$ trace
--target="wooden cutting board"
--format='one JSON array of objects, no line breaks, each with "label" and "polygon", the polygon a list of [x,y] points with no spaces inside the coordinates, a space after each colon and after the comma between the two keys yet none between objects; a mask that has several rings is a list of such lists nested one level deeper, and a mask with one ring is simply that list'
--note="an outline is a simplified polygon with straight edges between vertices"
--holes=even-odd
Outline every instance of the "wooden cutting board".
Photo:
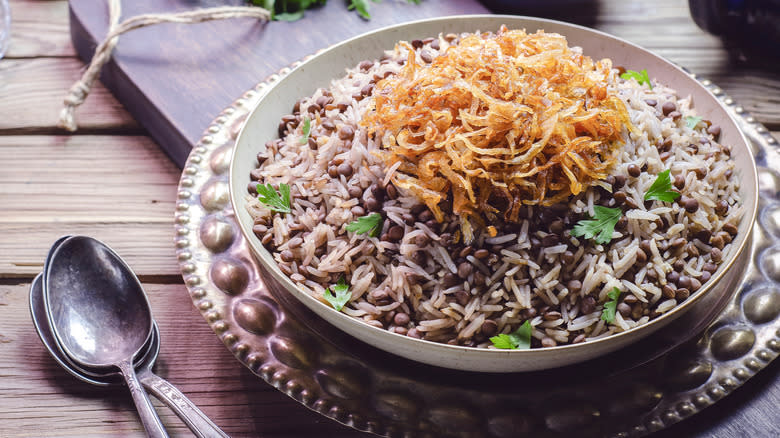
[{"label": "wooden cutting board", "polygon": [[[331,0],[325,6],[306,12],[304,18],[295,22],[277,22],[263,23],[253,19],[234,19],[192,24],[160,24],[135,30],[121,36],[111,61],[103,69],[101,80],[156,141],[181,168],[192,146],[196,143],[210,123],[222,110],[264,78],[295,61],[318,50],[364,32],[400,22],[446,15],[488,13],[488,9],[476,0],[423,0],[419,6],[396,0],[371,3],[372,20],[364,20],[352,11],[347,12],[345,0]],[[87,62],[108,30],[108,7],[106,2],[91,0],[70,0],[71,37],[79,56]],[[139,14],[181,11],[228,4],[239,5],[246,4],[240,0],[124,0],[122,4],[122,20]]]}]

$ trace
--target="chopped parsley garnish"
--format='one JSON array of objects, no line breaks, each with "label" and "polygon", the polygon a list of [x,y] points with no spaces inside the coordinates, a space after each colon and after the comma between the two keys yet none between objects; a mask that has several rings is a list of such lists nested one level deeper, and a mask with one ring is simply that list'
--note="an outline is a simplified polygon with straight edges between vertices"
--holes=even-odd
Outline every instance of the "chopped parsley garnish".
[{"label": "chopped parsley garnish", "polygon": [[290,188],[286,183],[279,184],[279,194],[270,183],[265,185],[261,184],[257,184],[258,200],[267,206],[270,210],[281,213],[291,213],[291,205]]},{"label": "chopped parsley garnish", "polygon": [[686,116],[685,118],[686,126],[691,129],[695,129],[695,128],[703,119],[702,117],[694,116]]},{"label": "chopped parsley garnish", "polygon": [[341,277],[336,285],[332,286],[333,294],[329,288],[324,292],[324,298],[332,305],[335,310],[340,311],[349,300],[351,298],[351,294],[349,291],[349,286],[343,277]]},{"label": "chopped parsley garnish", "polygon": [[358,234],[363,234],[368,233],[372,237],[377,237],[382,228],[382,216],[378,213],[374,213],[360,217],[346,226],[346,230],[350,232],[354,232]]},{"label": "chopped parsley garnish", "polygon": [[639,72],[631,70],[628,70],[624,73],[619,76],[625,80],[635,79],[639,85],[646,84],[652,89],[652,85],[646,69],[644,69]]},{"label": "chopped parsley garnish", "polygon": [[618,302],[617,302],[620,294],[620,290],[616,287],[613,287],[612,291],[608,292],[607,296],[609,299],[604,305],[603,310],[600,318],[608,323],[613,323],[616,315],[616,309]]},{"label": "chopped parsley garnish", "polygon": [[644,197],[644,200],[654,200],[664,202],[672,202],[680,197],[680,193],[672,190],[672,183],[670,175],[670,168],[658,174],[656,179],[650,187]]},{"label": "chopped parsley garnish", "polygon": [[531,342],[531,336],[533,329],[528,319],[516,330],[509,334],[501,334],[491,337],[490,340],[497,349],[529,349]]},{"label": "chopped parsley garnish", "polygon": [[597,244],[605,244],[611,241],[615,226],[623,214],[621,208],[610,208],[596,205],[594,209],[595,216],[590,220],[580,220],[572,229],[571,234],[575,236],[583,236],[587,239],[594,239]]},{"label": "chopped parsley garnish", "polygon": [[309,117],[305,117],[303,121],[302,132],[303,136],[301,138],[299,142],[302,145],[307,144],[310,136],[311,126],[311,121]]}]

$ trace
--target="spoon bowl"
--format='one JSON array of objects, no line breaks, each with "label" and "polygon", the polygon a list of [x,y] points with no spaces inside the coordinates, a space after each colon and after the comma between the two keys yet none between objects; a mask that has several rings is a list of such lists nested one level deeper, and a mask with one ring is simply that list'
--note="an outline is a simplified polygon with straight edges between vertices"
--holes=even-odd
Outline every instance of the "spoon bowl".
[{"label": "spoon bowl", "polygon": [[[164,403],[176,413],[198,438],[223,437],[228,436],[217,426],[193,403],[175,387],[165,380],[153,373],[152,369],[159,353],[160,347],[160,334],[156,323],[154,323],[154,330],[149,342],[140,358],[135,363],[136,372],[141,383],[149,392]],[[90,384],[103,387],[123,385],[120,373],[113,371],[99,373],[84,369],[73,363],[59,348],[47,319],[42,284],[42,274],[38,274],[32,282],[30,292],[30,311],[34,326],[43,344],[54,360],[70,374],[80,380]],[[53,249],[61,242],[64,238],[56,242]]]},{"label": "spoon bowl", "polygon": [[97,369],[115,367],[117,363],[136,356],[147,342],[152,332],[153,323],[149,303],[138,279],[120,257],[109,248],[97,240],[82,236],[70,236],[61,241],[52,253],[44,274],[44,292],[50,323],[56,339],[68,356],[81,365]]},{"label": "spoon bowl", "polygon": [[[30,297],[30,312],[35,329],[44,346],[55,361],[71,375],[86,383],[98,386],[118,386],[124,384],[119,371],[96,371],[78,366],[60,350],[47,319],[42,288],[42,274],[38,274],[31,284]],[[153,335],[150,339],[150,343],[144,348],[144,352],[136,362],[136,369],[151,368],[156,360],[159,350],[159,333],[155,323]]]},{"label": "spoon bowl", "polygon": [[64,355],[81,368],[94,369],[98,371],[118,368],[130,391],[148,435],[152,437],[168,437],[147,395],[137,378],[133,364],[152,335],[154,325],[150,306],[139,280],[119,256],[103,243],[85,236],[71,236],[60,241],[51,253],[44,270],[43,291],[46,313],[55,341]]}]

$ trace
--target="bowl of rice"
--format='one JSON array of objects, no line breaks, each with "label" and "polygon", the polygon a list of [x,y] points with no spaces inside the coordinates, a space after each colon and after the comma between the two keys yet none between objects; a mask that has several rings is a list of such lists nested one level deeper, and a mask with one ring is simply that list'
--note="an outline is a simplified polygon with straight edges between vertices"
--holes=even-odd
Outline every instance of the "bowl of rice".
[{"label": "bowl of rice", "polygon": [[585,27],[534,18],[489,15],[449,17],[392,26],[345,41],[307,60],[270,86],[238,135],[230,169],[230,192],[235,215],[254,255],[261,261],[263,279],[357,340],[394,354],[428,364],[467,371],[512,372],[554,368],[597,357],[642,339],[684,314],[705,294],[727,294],[727,280],[742,273],[730,268],[745,250],[757,211],[757,175],[748,142],[716,98],[694,78],[666,60],[621,39]]}]

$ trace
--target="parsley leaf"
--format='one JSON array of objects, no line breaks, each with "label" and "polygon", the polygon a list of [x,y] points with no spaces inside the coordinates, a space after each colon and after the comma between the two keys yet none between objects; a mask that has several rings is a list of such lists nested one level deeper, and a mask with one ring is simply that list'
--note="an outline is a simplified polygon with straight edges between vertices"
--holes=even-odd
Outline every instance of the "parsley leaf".
[{"label": "parsley leaf", "polygon": [[[359,15],[366,20],[370,20],[371,16],[369,12],[369,4],[368,0],[351,0],[347,10],[356,10]],[[370,0],[376,3],[380,3],[382,0]]]},{"label": "parsley leaf", "polygon": [[270,210],[281,213],[291,213],[291,204],[290,189],[289,185],[283,183],[279,185],[279,194],[270,183],[265,185],[257,183],[258,200],[267,206]]},{"label": "parsley leaf", "polygon": [[652,89],[652,85],[646,69],[644,69],[639,72],[631,70],[628,70],[624,73],[619,76],[625,80],[635,79],[639,85],[646,84]]},{"label": "parsley leaf", "polygon": [[691,129],[695,129],[695,128],[703,119],[702,117],[694,116],[686,116],[685,118],[686,126]]},{"label": "parsley leaf", "polygon": [[301,145],[307,144],[310,136],[311,126],[311,121],[309,117],[304,117],[302,129],[302,133],[303,135],[299,141]]},{"label": "parsley leaf", "polygon": [[656,179],[650,187],[644,197],[644,200],[654,200],[664,202],[672,202],[680,196],[680,193],[672,190],[671,191],[672,185],[670,174],[670,168],[658,174]]},{"label": "parsley leaf", "polygon": [[491,337],[490,340],[497,349],[530,349],[531,335],[533,328],[528,319],[516,330],[509,334],[501,334]]},{"label": "parsley leaf", "polygon": [[335,295],[328,288],[324,294],[324,298],[332,305],[335,310],[340,311],[349,300],[351,298],[351,294],[349,291],[349,286],[343,277],[341,277],[336,285],[331,287]]},{"label": "parsley leaf", "polygon": [[373,213],[369,215],[360,217],[346,226],[346,231],[353,232],[360,234],[370,233],[370,237],[377,237],[382,228],[382,216],[378,213]]},{"label": "parsley leaf", "polygon": [[604,244],[611,241],[615,226],[623,214],[621,208],[610,208],[596,205],[598,206],[594,206],[595,217],[591,220],[580,220],[572,229],[571,234],[575,236],[583,236],[587,239],[595,238],[595,242],[599,244]]},{"label": "parsley leaf", "polygon": [[613,287],[612,291],[608,292],[607,296],[609,299],[609,301],[605,302],[601,316],[601,319],[609,323],[613,323],[616,315],[616,310],[618,298],[620,294],[620,290],[616,287]]}]

